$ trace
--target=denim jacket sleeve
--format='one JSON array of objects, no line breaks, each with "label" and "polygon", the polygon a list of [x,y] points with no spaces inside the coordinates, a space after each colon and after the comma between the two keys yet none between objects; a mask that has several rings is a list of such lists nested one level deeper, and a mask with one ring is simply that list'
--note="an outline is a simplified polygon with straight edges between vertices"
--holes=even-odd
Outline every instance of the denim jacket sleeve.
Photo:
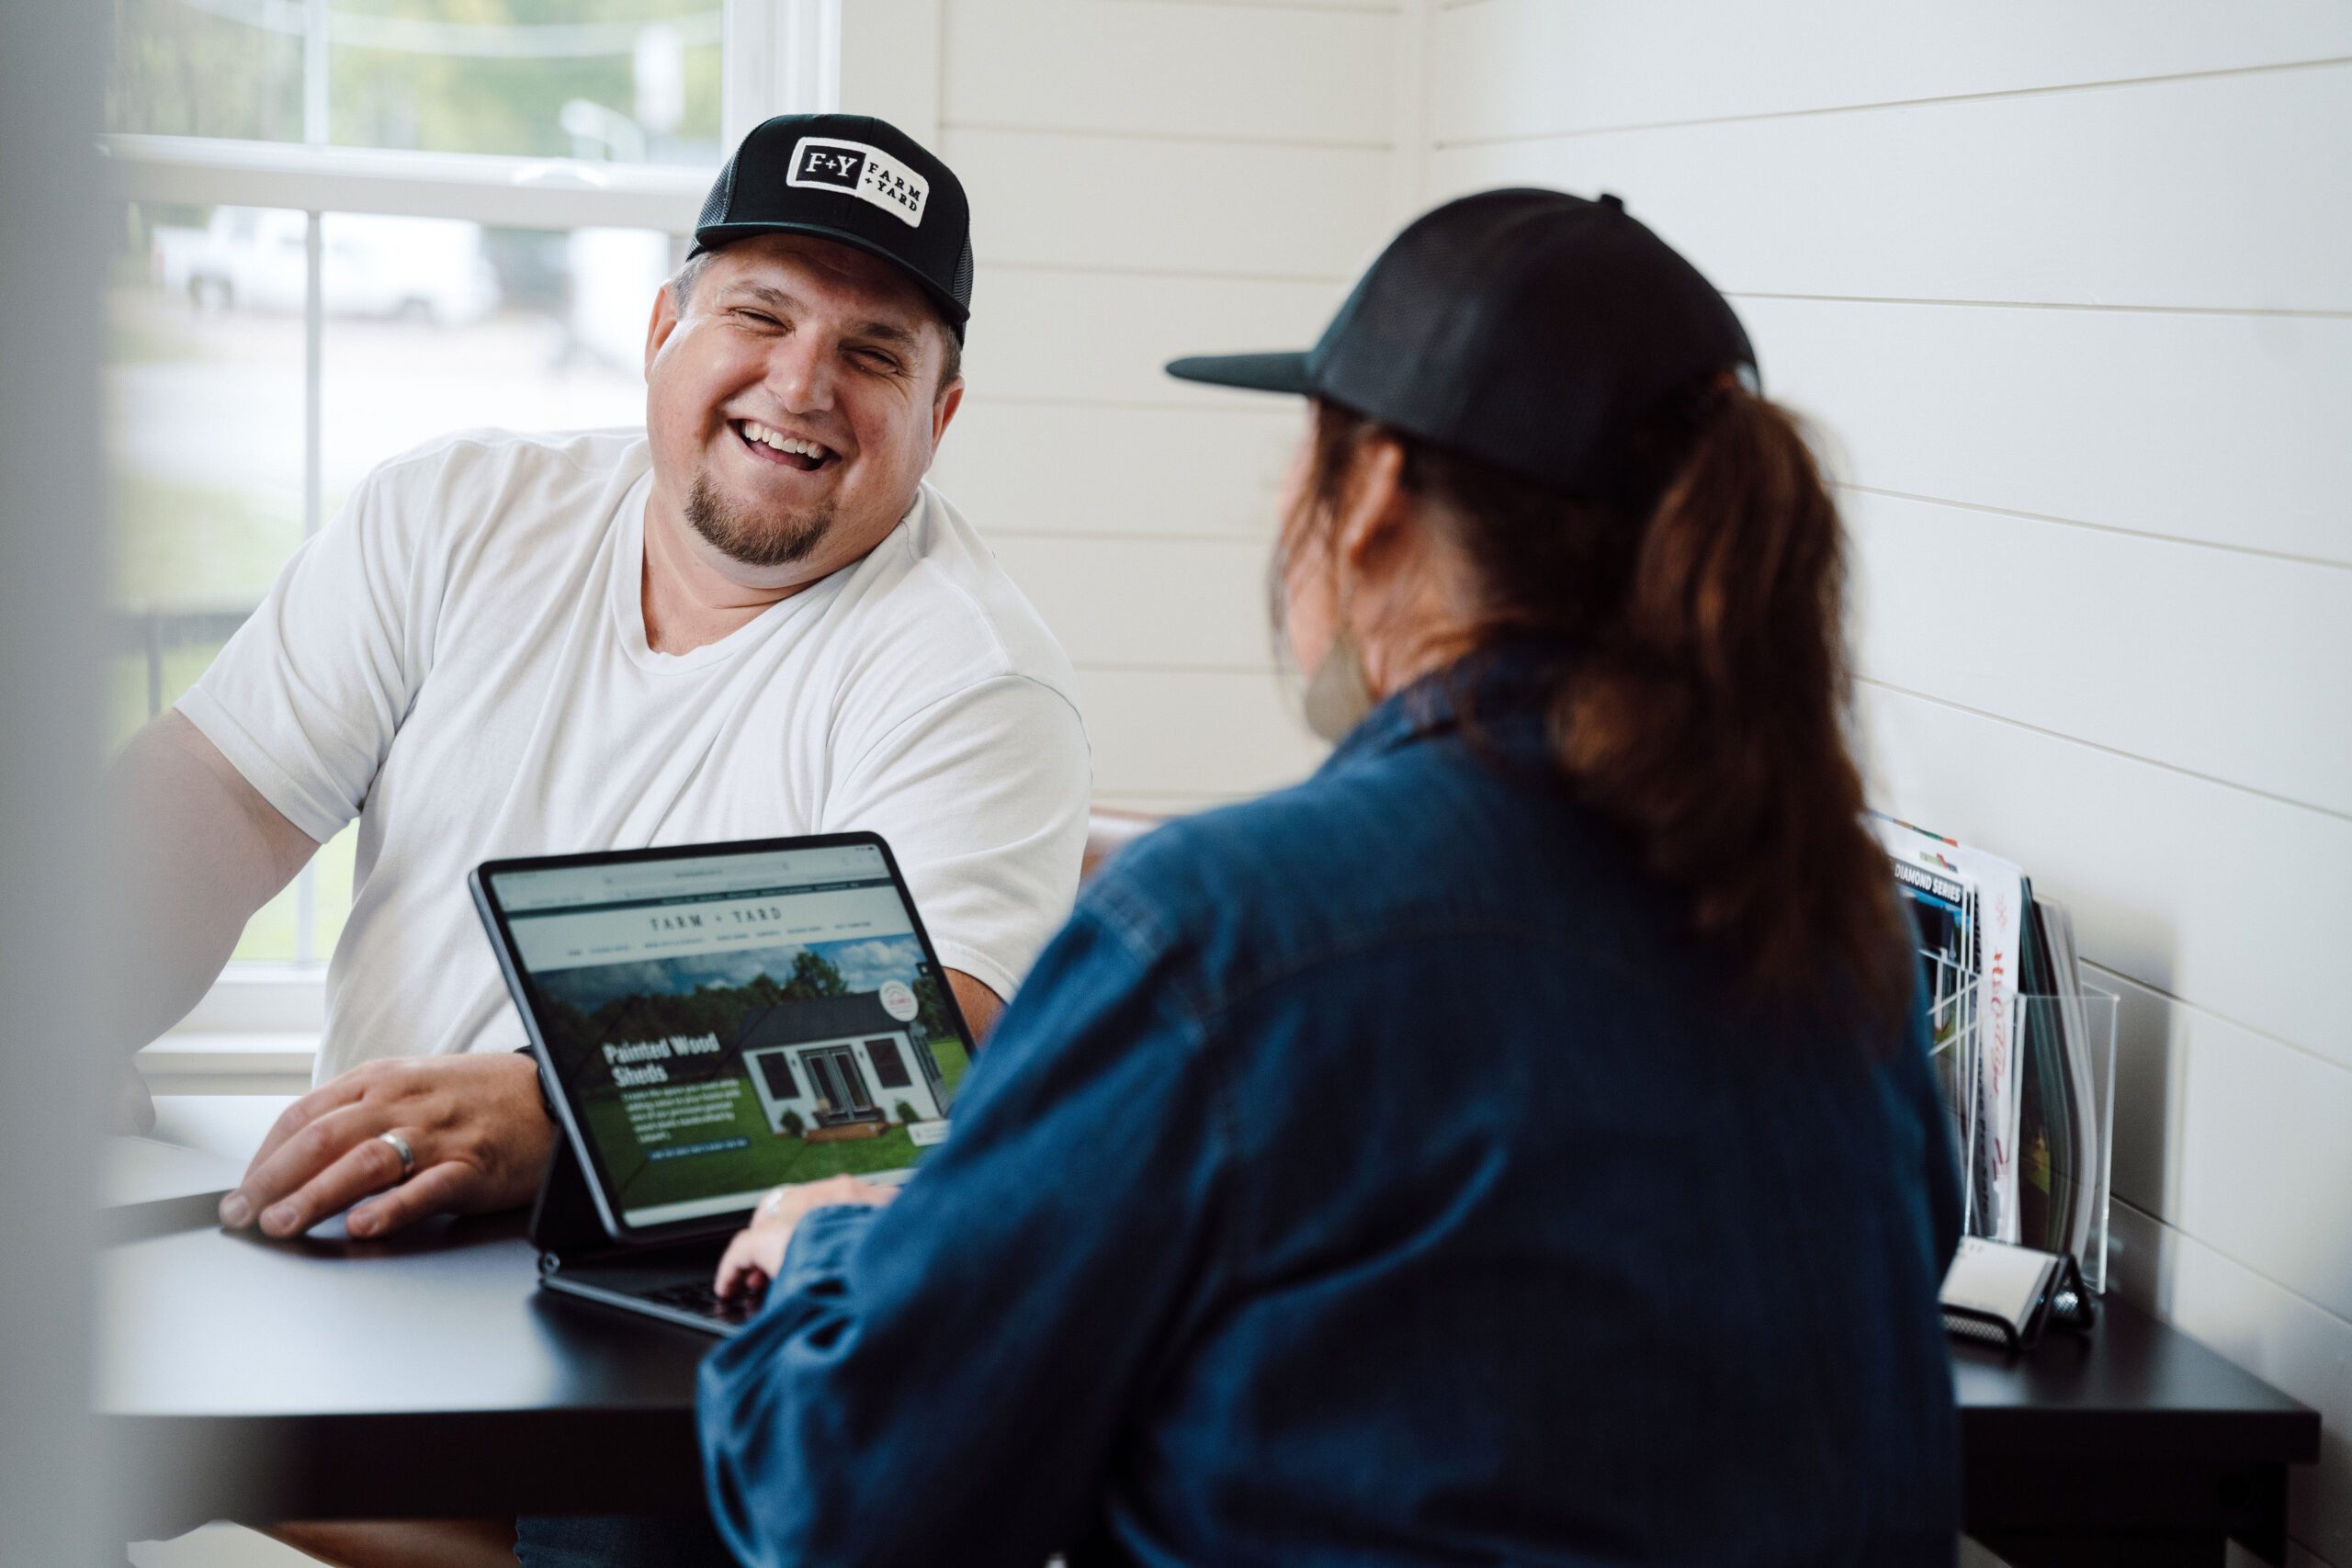
[{"label": "denim jacket sleeve", "polygon": [[761,1315],[704,1362],[697,1410],[712,1510],[729,1544],[746,1565],[1001,1563],[1035,1568],[1084,1528],[1124,1421],[1150,1387],[1157,1365],[1221,1289],[1227,1127],[1199,1026],[1142,945],[1091,900],[1046,953],[966,1083],[951,1143],[887,1210],[820,1210],[805,1220]]}]

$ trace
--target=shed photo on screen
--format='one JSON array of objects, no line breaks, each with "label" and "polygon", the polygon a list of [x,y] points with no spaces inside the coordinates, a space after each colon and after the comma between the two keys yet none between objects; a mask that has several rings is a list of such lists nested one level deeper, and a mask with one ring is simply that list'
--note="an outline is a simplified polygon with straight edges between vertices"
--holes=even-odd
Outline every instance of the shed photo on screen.
[{"label": "shed photo on screen", "polygon": [[627,1224],[648,1226],[741,1209],[769,1186],[848,1173],[884,1180],[910,1169],[946,1138],[950,1107],[967,1062],[939,973],[929,964],[876,851],[859,847],[729,860],[715,886],[713,863],[691,860],[503,874],[497,879],[539,1022]]}]

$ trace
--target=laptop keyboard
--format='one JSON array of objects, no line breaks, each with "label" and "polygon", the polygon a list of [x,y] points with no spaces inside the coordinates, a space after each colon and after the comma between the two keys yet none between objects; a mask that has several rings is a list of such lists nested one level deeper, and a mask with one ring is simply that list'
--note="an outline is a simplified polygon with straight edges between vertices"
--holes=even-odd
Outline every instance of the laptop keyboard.
[{"label": "laptop keyboard", "polygon": [[708,1283],[695,1282],[638,1292],[639,1299],[723,1323],[739,1324],[747,1321],[756,1313],[760,1304],[759,1297],[744,1293],[722,1299]]}]

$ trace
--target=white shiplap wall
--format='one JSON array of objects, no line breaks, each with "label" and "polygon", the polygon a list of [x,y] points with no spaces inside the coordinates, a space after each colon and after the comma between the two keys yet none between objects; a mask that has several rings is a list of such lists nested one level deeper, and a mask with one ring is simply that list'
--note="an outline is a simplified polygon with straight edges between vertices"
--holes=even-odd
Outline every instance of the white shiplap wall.
[{"label": "white shiplap wall", "polygon": [[966,367],[970,389],[933,478],[973,519],[1071,653],[1080,673],[1100,804],[1182,812],[1303,777],[1321,754],[1279,687],[1267,627],[1264,581],[1274,488],[1300,425],[1295,402],[1190,387],[1162,376],[1161,364],[1182,354],[1308,344],[1396,217],[1398,160],[1392,86],[1399,44],[1396,4],[1211,0],[853,0],[844,7],[842,107],[885,115],[941,151],[970,191],[978,270]]},{"label": "white shiplap wall", "polygon": [[1877,799],[1894,813],[2011,856],[2076,910],[2086,954],[2126,998],[2116,1161],[2119,1288],[2324,1412],[2326,1458],[2293,1483],[2295,1560],[2352,1568],[2352,7],[2324,0],[2228,7],[2130,0],[1954,6],[1866,0],[1477,0],[1440,6],[1427,25],[1430,199],[1506,182],[1615,192],[1733,297],[1756,338],[1770,390],[1817,416],[1838,454],[1856,547],[1854,631]]}]

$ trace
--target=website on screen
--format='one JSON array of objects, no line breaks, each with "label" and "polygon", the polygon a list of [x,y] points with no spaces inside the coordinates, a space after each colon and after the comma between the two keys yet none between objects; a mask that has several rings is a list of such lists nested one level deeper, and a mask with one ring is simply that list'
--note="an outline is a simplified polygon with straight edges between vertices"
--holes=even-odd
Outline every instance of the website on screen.
[{"label": "website on screen", "polygon": [[545,1039],[626,1224],[647,1226],[748,1209],[771,1186],[846,1173],[878,1181],[901,1180],[947,1137],[949,1109],[968,1061],[949,1011],[944,976],[932,967],[878,849],[853,846],[498,874],[493,880]]}]

